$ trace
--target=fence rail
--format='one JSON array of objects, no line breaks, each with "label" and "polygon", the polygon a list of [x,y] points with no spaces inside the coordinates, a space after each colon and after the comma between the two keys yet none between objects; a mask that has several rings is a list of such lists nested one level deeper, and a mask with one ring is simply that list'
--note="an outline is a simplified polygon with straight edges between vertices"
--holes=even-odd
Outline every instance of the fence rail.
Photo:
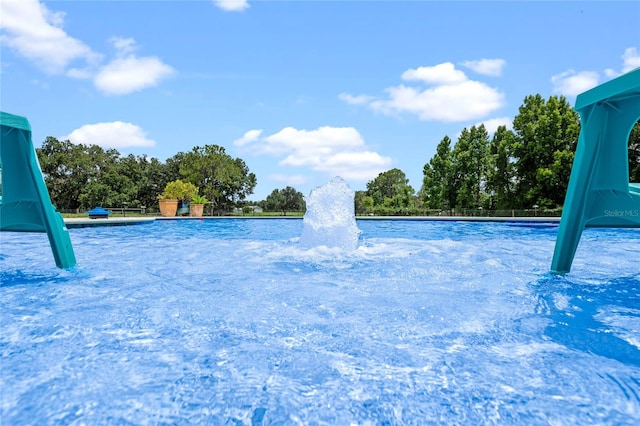
[{"label": "fence rail", "polygon": [[[355,216],[423,216],[468,217],[561,217],[562,213],[562,209],[545,210],[547,209],[505,210],[463,209],[450,211],[448,210],[425,210],[414,209],[410,211],[400,212],[393,212],[377,211],[373,213],[357,212]],[[157,209],[141,207],[137,208],[131,207],[104,207],[104,209],[109,210],[113,216],[117,215],[126,216],[127,214],[144,215],[158,215]],[[253,212],[251,213],[227,213],[227,215],[234,216],[244,216],[248,217],[259,216],[281,216],[283,212],[263,212],[259,213]],[[57,210],[65,214],[86,214],[87,209],[77,209],[73,210]],[[285,216],[302,216],[305,212],[288,212]]]},{"label": "fence rail", "polygon": [[547,209],[532,209],[518,210],[514,209],[508,210],[463,209],[459,210],[456,210],[452,212],[440,212],[440,214],[436,213],[435,215],[442,216],[458,216],[481,217],[555,217],[559,217],[563,214],[561,209],[545,210]]},{"label": "fence rail", "polygon": [[[110,211],[111,215],[119,215],[126,216],[126,214],[130,214],[145,215],[151,213],[150,209],[143,207],[138,208],[132,207],[102,207],[106,210]],[[58,209],[59,212],[65,214],[86,214],[88,210],[86,209]]]}]

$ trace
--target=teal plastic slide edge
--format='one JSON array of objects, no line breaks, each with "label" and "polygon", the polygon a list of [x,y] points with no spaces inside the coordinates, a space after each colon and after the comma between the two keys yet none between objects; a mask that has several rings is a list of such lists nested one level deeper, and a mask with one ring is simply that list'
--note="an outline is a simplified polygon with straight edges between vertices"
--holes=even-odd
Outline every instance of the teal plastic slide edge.
[{"label": "teal plastic slide edge", "polygon": [[581,94],[577,97],[575,109],[580,114],[581,126],[578,144],[574,160],[550,270],[555,273],[566,273],[570,270],[583,229],[591,227],[640,227],[640,184],[629,182],[628,151],[628,142],[631,130],[640,117],[640,68],[639,68]]},{"label": "teal plastic slide edge", "polygon": [[0,111],[0,160],[2,184],[2,195],[0,199],[0,231],[25,232],[46,232],[51,246],[56,265],[61,268],[70,268],[76,265],[75,255],[68,231],[61,215],[52,204],[41,170],[31,138],[31,126],[26,118]]}]

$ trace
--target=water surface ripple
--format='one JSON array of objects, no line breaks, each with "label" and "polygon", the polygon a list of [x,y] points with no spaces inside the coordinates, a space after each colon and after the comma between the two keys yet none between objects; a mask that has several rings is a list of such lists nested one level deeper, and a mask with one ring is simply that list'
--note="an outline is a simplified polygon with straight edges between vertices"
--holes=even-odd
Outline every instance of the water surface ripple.
[{"label": "water surface ripple", "polygon": [[640,230],[585,230],[570,275],[555,276],[548,274],[557,228],[494,223],[445,223],[410,221],[359,221],[360,241],[355,251],[299,245],[302,220],[218,220],[157,222],[140,226],[71,229],[78,265],[73,271],[60,271],[55,266],[45,234],[3,234],[0,249],[0,349],[1,363],[0,416],[3,424],[177,424],[250,425],[559,424],[640,425]]}]

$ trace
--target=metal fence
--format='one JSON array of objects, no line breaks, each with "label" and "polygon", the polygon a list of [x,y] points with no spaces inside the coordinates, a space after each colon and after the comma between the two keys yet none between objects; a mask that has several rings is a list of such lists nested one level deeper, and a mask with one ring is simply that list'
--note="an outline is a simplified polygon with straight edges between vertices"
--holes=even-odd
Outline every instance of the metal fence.
[{"label": "metal fence", "polygon": [[[562,209],[557,209],[549,210],[545,209],[507,210],[469,209],[443,210],[413,209],[410,211],[376,211],[372,213],[362,213],[358,212],[356,216],[423,216],[468,217],[561,217],[562,213]],[[133,207],[103,207],[110,212],[112,216],[142,215],[155,215],[159,214],[158,208]],[[283,212],[239,213],[232,213],[230,212],[225,215],[253,217],[254,216],[281,216]],[[74,210],[58,210],[59,212],[67,214],[86,214],[88,210],[82,209],[76,209]],[[286,216],[302,216],[305,212],[287,212]]]},{"label": "metal fence", "polygon": [[[109,211],[111,215],[119,215],[123,216],[135,214],[136,215],[144,215],[157,213],[157,209],[150,209],[143,207],[138,208],[130,207],[103,207],[104,209]],[[84,209],[58,209],[59,212],[65,214],[86,214],[88,210]]]},{"label": "metal fence", "polygon": [[555,209],[551,210],[543,209],[533,209],[517,210],[513,209],[509,210],[498,210],[476,209],[461,209],[459,210],[455,210],[451,212],[442,212],[436,215],[447,216],[456,216],[479,217],[561,217],[562,213],[562,209]]},{"label": "metal fence", "polygon": [[514,209],[506,210],[470,209],[443,210],[435,209],[420,209],[392,210],[383,208],[379,209],[374,208],[373,211],[365,212],[357,212],[357,216],[414,216],[437,217],[517,217],[561,217],[562,213],[562,209],[530,209],[518,210]]}]

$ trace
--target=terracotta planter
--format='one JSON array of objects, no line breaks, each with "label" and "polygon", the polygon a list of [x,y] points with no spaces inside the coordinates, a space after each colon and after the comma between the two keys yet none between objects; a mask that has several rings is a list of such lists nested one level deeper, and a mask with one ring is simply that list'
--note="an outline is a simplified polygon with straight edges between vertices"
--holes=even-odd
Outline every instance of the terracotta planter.
[{"label": "terracotta planter", "polygon": [[193,217],[201,217],[203,216],[204,204],[191,204],[189,205],[190,209],[190,216]]},{"label": "terracotta planter", "polygon": [[176,216],[177,208],[178,204],[178,200],[159,200],[159,205],[161,216],[166,217],[172,217]]}]

